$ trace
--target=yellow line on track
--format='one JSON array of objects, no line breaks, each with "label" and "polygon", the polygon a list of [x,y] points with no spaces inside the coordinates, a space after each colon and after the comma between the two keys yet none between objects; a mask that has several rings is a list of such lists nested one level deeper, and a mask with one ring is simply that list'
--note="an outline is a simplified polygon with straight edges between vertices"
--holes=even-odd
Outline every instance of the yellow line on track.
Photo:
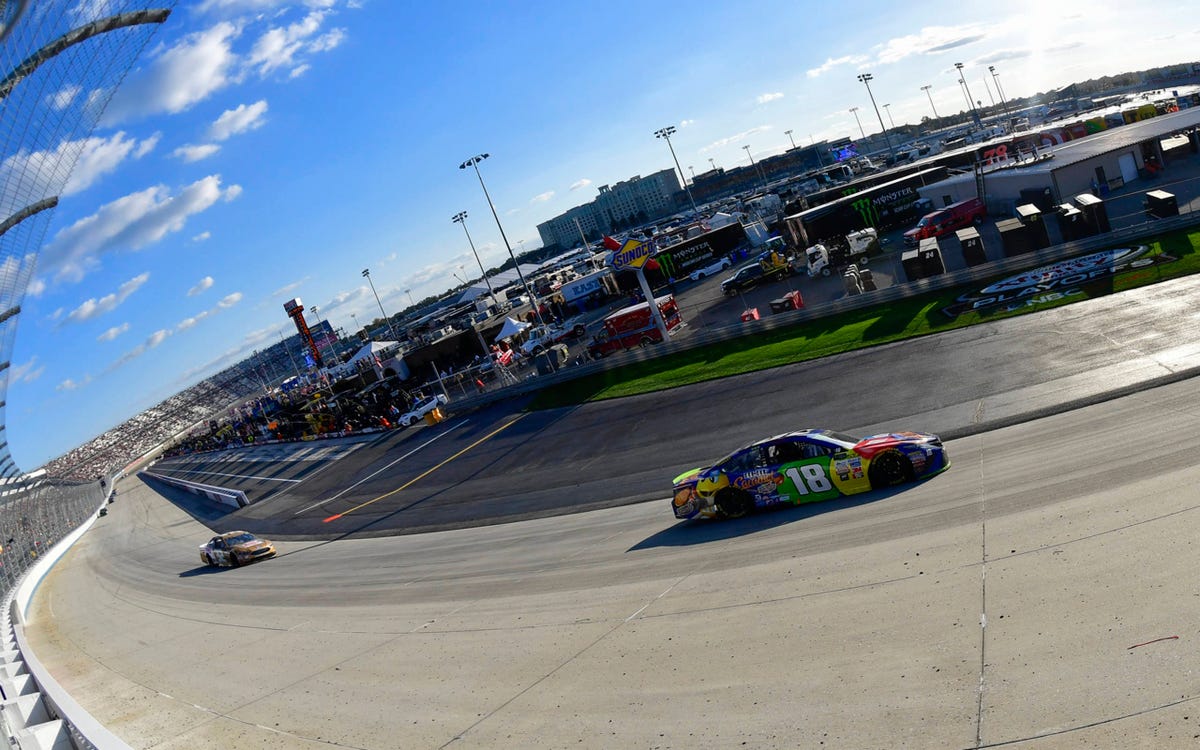
[{"label": "yellow line on track", "polygon": [[483,443],[514,424],[526,415],[522,414],[493,431],[446,459],[395,489],[351,508],[347,510],[324,519],[324,523],[332,522],[374,503],[387,498],[405,489],[450,462],[456,459],[475,447]]}]

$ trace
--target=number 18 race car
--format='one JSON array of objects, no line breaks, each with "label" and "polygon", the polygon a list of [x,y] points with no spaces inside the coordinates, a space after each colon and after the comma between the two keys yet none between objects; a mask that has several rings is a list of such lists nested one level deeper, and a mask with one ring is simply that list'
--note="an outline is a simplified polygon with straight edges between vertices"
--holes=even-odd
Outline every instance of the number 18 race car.
[{"label": "number 18 race car", "polygon": [[813,502],[927,478],[946,470],[951,464],[940,439],[935,435],[907,432],[878,435],[860,439],[825,429],[810,429],[785,434],[759,441],[738,450],[709,467],[694,469],[675,478],[672,505],[675,516],[681,520],[695,517],[738,518],[756,509],[784,503],[797,504]]}]

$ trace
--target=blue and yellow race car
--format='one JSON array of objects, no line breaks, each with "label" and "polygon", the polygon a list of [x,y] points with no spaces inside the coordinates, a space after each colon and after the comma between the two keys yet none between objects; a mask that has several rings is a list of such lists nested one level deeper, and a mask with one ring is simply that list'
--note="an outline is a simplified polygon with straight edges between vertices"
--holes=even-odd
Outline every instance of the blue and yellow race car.
[{"label": "blue and yellow race car", "polygon": [[676,518],[687,519],[695,517],[738,518],[756,509],[784,503],[801,504],[854,494],[930,477],[947,469],[951,463],[940,439],[935,435],[910,432],[882,434],[860,439],[826,429],[809,429],[776,436],[741,448],[709,467],[694,469],[674,478],[672,506]]}]

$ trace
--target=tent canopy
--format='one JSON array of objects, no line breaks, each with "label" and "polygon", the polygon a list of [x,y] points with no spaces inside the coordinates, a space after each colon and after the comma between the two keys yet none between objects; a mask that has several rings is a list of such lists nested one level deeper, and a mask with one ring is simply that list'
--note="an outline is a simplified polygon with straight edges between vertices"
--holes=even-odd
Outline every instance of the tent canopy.
[{"label": "tent canopy", "polygon": [[378,353],[382,350],[395,347],[397,342],[370,342],[359,349],[349,361],[351,363],[366,359],[373,360]]},{"label": "tent canopy", "polygon": [[528,329],[531,325],[530,323],[520,322],[510,317],[507,317],[501,329],[494,339],[495,343],[512,337]]}]

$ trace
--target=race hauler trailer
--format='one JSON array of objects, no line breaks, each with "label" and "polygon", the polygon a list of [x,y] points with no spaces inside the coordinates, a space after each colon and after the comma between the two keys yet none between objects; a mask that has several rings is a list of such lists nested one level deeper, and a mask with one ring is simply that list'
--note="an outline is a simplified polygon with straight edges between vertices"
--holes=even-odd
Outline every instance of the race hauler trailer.
[{"label": "race hauler trailer", "polygon": [[874,228],[881,233],[889,229],[906,224],[913,220],[917,211],[915,204],[920,198],[917,189],[940,181],[948,175],[945,166],[916,171],[897,179],[871,186],[787,217],[784,221],[785,238],[792,247],[806,248],[833,238],[839,238],[861,229]]},{"label": "race hauler trailer", "polygon": [[716,261],[750,245],[745,229],[740,222],[735,221],[724,226],[660,249],[654,257],[664,277],[678,279],[687,278],[692,271],[711,265]]}]

